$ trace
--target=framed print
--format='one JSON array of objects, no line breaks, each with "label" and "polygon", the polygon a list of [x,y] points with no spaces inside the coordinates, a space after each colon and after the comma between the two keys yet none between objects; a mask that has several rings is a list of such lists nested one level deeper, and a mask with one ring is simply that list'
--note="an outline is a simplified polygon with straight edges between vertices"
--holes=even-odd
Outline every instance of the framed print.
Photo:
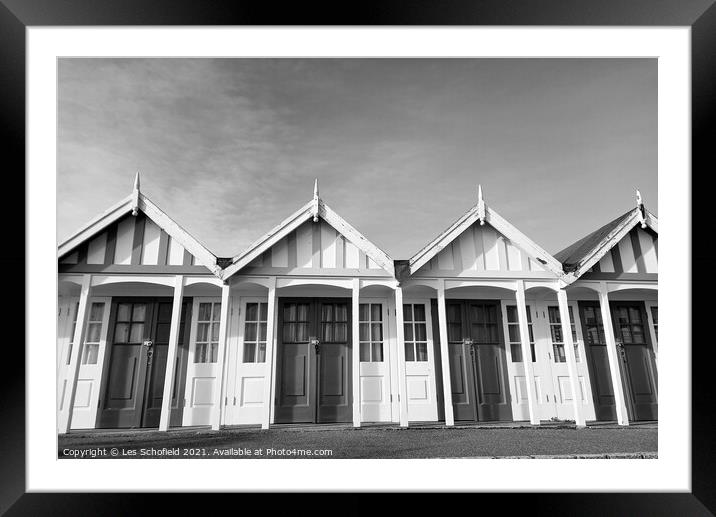
[{"label": "framed print", "polygon": [[[16,514],[83,505],[68,492],[120,492],[95,503],[116,506],[124,492],[472,492],[534,492],[529,508],[549,497],[550,513],[587,513],[607,503],[620,512],[706,514],[713,506],[709,438],[712,387],[707,383],[711,352],[698,332],[707,303],[692,290],[692,276],[714,262],[697,231],[704,221],[697,174],[710,143],[714,8],[706,1],[667,7],[641,6],[505,11],[504,6],[460,7],[448,14],[427,8],[357,14],[354,20],[307,21],[304,13],[204,9],[182,4],[167,14],[156,4],[140,12],[65,9],[5,0],[2,9],[6,151],[25,172],[27,253],[9,252],[7,266],[26,271],[25,348],[8,347],[4,420],[9,423],[3,447],[3,509]],[[659,245],[659,204],[666,243]]]}]

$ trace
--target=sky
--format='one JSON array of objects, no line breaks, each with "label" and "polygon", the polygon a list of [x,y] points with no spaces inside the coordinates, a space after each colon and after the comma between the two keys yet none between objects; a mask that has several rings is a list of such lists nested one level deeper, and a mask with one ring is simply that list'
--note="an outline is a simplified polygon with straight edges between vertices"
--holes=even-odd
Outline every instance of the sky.
[{"label": "sky", "polygon": [[141,173],[141,191],[218,257],[233,257],[312,198],[314,178],[318,177],[321,199],[394,259],[408,259],[477,202],[477,185],[481,183],[487,204],[548,252],[553,254],[635,206],[635,188],[639,188],[647,208],[657,215],[657,60],[649,59],[94,59],[64,58],[58,64],[57,236],[58,243],[131,192],[136,171]]}]

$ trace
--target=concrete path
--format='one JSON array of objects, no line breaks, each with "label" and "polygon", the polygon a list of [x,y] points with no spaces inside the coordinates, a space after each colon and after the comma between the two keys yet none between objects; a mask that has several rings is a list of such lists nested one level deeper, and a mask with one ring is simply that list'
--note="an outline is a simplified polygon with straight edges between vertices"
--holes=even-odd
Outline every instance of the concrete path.
[{"label": "concrete path", "polygon": [[433,458],[558,457],[563,458],[586,457],[656,458],[658,428],[652,425],[628,427],[603,427],[575,429],[568,426],[495,428],[481,427],[439,428],[435,426],[422,428],[370,427],[355,429],[348,427],[289,427],[268,430],[237,428],[214,431],[207,429],[180,429],[162,433],[155,431],[109,431],[75,432],[59,437],[58,457],[63,458],[87,457],[108,458],[154,458],[161,457],[234,458]]}]

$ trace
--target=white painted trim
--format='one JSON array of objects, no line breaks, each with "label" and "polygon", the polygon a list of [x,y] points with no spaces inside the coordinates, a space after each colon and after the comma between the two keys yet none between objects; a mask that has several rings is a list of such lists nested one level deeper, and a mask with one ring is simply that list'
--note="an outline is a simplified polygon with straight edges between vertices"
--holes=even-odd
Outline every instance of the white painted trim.
[{"label": "white painted trim", "polygon": [[306,285],[332,286],[351,290],[354,282],[350,279],[342,279],[326,277],[319,277],[315,278],[277,278],[277,288]]},{"label": "white painted trim", "polygon": [[275,391],[276,387],[277,371],[277,342],[278,308],[277,297],[276,276],[269,279],[268,293],[267,334],[267,363],[269,367],[268,380],[268,388],[267,411],[266,418],[262,423],[262,428],[268,429],[270,423],[274,423],[275,419],[275,406],[274,402],[276,395]]},{"label": "white painted trim", "polygon": [[[567,367],[572,392],[573,408],[576,427],[584,427],[586,424],[581,394],[581,388],[578,377],[578,370],[574,348],[568,304],[567,294],[565,290],[561,289],[557,291],[557,295],[563,338],[563,344],[565,351]],[[549,328],[549,320],[547,317],[547,325]]]},{"label": "white painted trim", "polygon": [[655,356],[655,360],[658,367],[658,341],[655,330],[654,325],[653,316],[652,318],[651,308],[658,308],[658,301],[649,301],[644,301],[645,305],[645,309],[647,313],[647,317],[649,329]]},{"label": "white painted trim", "polygon": [[213,276],[204,276],[192,277],[186,276],[184,282],[184,286],[188,287],[189,286],[197,284],[209,284],[220,288],[223,284],[221,280]]},{"label": "white painted trim", "polygon": [[658,283],[638,282],[607,282],[607,288],[608,292],[614,292],[622,290],[631,289],[647,289],[654,290],[658,291]]},{"label": "white painted trim", "polygon": [[454,426],[454,415],[453,411],[449,354],[445,294],[445,281],[441,280],[438,285],[437,297],[438,313],[438,322],[440,341],[442,378],[443,382],[443,393],[445,422],[446,426]]},{"label": "white painted trim", "polygon": [[448,290],[463,287],[490,287],[506,289],[512,291],[517,291],[517,283],[523,280],[488,280],[477,279],[473,280],[445,280],[445,289]]},{"label": "white painted trim", "polygon": [[403,303],[403,293],[401,287],[396,287],[395,292],[396,320],[397,350],[398,358],[397,364],[399,389],[398,393],[399,401],[399,422],[401,427],[408,427],[408,407],[405,349]]},{"label": "white painted trim", "polygon": [[625,399],[625,392],[620,373],[620,368],[617,348],[610,308],[606,282],[600,282],[600,289],[599,294],[602,319],[603,329],[607,343],[608,358],[615,402],[618,423],[621,425],[629,425],[628,416]]},{"label": "white painted trim", "polygon": [[68,432],[71,428],[72,417],[74,406],[79,369],[86,327],[88,312],[88,299],[90,295],[92,279],[92,274],[86,274],[83,278],[81,290],[75,330],[73,338],[73,345],[70,363],[67,370],[67,381],[68,385],[66,391],[65,400],[59,413],[58,426],[58,432],[63,434]]},{"label": "white painted trim", "polygon": [[523,362],[526,380],[526,387],[528,398],[528,406],[531,425],[540,425],[540,420],[537,405],[534,366],[531,359],[532,356],[530,342],[529,325],[527,317],[524,281],[520,280],[517,283],[516,300],[518,315]]},{"label": "white painted trim", "polygon": [[360,341],[359,326],[360,320],[359,315],[360,293],[360,279],[355,277],[352,281],[352,347],[351,362],[352,374],[352,407],[353,427],[361,427],[361,408],[360,385],[360,361],[359,357]]},{"label": "white painted trim", "polygon": [[92,281],[92,287],[111,284],[135,282],[140,283],[155,284],[174,288],[175,282],[175,275],[164,275],[160,276],[154,275],[94,275]]},{"label": "white painted trim", "polygon": [[221,416],[223,412],[224,390],[225,390],[224,381],[225,377],[224,373],[226,364],[226,347],[227,329],[229,325],[230,303],[230,285],[223,285],[221,293],[221,319],[219,327],[219,348],[217,352],[217,362],[218,368],[217,375],[215,407],[212,416],[212,430],[219,430],[221,423]]},{"label": "white painted trim", "polygon": [[162,404],[160,415],[159,431],[164,431],[168,430],[170,423],[172,391],[175,381],[175,377],[177,373],[174,367],[177,357],[181,315],[183,297],[184,279],[183,275],[176,275],[175,282],[170,329],[165,375],[164,380]]}]

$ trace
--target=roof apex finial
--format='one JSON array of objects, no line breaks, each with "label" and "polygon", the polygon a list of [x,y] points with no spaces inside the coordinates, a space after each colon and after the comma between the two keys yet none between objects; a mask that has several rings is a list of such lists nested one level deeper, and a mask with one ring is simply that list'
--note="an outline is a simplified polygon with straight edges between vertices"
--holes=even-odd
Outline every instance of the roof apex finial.
[{"label": "roof apex finial", "polygon": [[140,176],[139,171],[137,171],[135,176],[133,188],[132,199],[132,215],[135,216],[138,214],[139,206]]},{"label": "roof apex finial", "polygon": [[641,194],[638,188],[636,190],[636,196],[637,206],[643,206],[643,202]]},{"label": "roof apex finial", "polygon": [[312,214],[313,212],[313,223],[318,222],[319,218],[318,219],[319,207],[319,195],[318,178],[315,178],[314,186],[313,207]]},{"label": "roof apex finial", "polygon": [[137,171],[135,176],[133,189],[136,191],[139,191],[140,189],[140,175],[139,171]]},{"label": "roof apex finial", "polygon": [[480,226],[484,226],[485,222],[485,218],[486,214],[482,188],[481,184],[478,184],[478,203],[477,207],[478,211],[478,218],[480,221]]},{"label": "roof apex finial", "polygon": [[638,188],[636,190],[636,196],[637,208],[639,212],[639,215],[642,229],[646,228],[647,224],[646,223],[646,214],[644,205],[641,194]]}]

